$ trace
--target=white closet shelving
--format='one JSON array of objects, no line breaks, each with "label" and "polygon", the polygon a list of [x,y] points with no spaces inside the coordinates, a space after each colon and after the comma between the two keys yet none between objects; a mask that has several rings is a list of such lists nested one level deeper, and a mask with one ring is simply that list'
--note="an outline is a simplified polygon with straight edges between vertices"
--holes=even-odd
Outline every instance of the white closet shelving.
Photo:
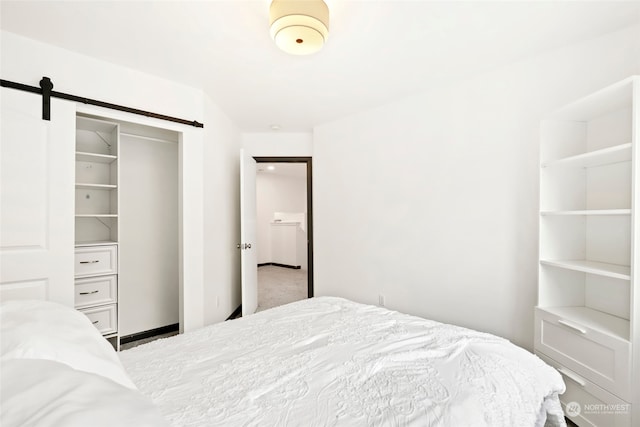
[{"label": "white closet shelving", "polygon": [[[631,380],[633,373],[638,374],[638,355],[631,352],[638,321],[634,274],[634,241],[637,237],[635,232],[637,177],[635,173],[639,107],[637,103],[640,81],[638,77],[631,77],[563,108],[542,121],[541,128],[540,226],[540,261],[538,303],[535,315],[536,320],[535,351],[564,375],[568,391],[561,397],[562,403],[576,402],[581,405],[581,413],[571,418],[577,425],[616,426],[629,426],[636,408],[631,404],[638,399],[638,382]],[[608,410],[614,404],[619,405],[615,411]],[[640,423],[635,416],[632,422]]]},{"label": "white closet shelving", "polygon": [[111,122],[85,117],[78,117],[76,124],[76,195],[75,199],[76,215],[76,244],[95,244],[118,241],[118,163],[119,125]]},{"label": "white closet shelving", "polygon": [[76,121],[75,221],[75,307],[86,315],[103,335],[118,349],[119,344],[118,329],[118,240],[119,128],[117,123],[87,117],[77,116]]}]

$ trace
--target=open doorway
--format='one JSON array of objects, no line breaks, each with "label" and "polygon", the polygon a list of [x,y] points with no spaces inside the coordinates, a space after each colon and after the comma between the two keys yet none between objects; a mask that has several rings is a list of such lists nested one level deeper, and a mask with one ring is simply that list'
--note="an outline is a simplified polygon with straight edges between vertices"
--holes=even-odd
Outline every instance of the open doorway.
[{"label": "open doorway", "polygon": [[258,311],[260,311],[313,296],[312,220],[311,169],[311,158],[269,157],[257,157],[256,188],[256,233],[258,273]]}]

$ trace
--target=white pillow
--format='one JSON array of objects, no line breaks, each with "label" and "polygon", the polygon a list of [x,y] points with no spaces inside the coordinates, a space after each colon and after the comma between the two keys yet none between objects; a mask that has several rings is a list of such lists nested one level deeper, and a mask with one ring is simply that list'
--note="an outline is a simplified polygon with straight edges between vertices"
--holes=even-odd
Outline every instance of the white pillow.
[{"label": "white pillow", "polygon": [[126,373],[114,349],[101,335],[85,315],[72,308],[53,302],[38,300],[13,300],[0,303],[0,360],[25,359],[43,359],[61,362],[75,369],[101,375],[129,388],[137,389]]},{"label": "white pillow", "polygon": [[149,400],[137,391],[126,388],[101,376],[75,370],[64,364],[48,360],[28,359],[14,359],[0,362],[0,424],[4,427],[44,427],[48,426],[55,427],[115,427],[157,427],[168,426],[167,421],[162,418],[157,407]]}]

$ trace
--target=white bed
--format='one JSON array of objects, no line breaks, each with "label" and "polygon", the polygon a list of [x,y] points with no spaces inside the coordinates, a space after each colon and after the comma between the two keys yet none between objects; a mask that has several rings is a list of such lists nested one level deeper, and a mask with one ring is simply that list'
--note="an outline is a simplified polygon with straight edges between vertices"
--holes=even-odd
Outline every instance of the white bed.
[{"label": "white bed", "polygon": [[[120,361],[141,395],[145,415],[157,416],[146,406],[149,401],[171,426],[438,426],[454,427],[471,426],[512,427],[565,425],[557,395],[565,390],[559,374],[535,356],[499,337],[394,312],[383,308],[359,304],[339,298],[321,297],[298,302],[177,336],[156,341],[119,353]],[[2,406],[7,404],[5,392],[14,392],[3,383]],[[2,426],[8,420],[3,407]],[[128,392],[134,392],[124,384],[119,386]]]}]

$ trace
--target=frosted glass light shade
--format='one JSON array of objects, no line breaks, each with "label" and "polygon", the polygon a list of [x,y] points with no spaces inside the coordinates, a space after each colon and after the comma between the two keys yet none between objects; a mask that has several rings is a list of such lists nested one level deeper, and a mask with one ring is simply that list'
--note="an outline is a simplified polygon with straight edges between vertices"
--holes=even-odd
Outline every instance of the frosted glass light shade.
[{"label": "frosted glass light shade", "polygon": [[273,0],[270,7],[270,32],[277,46],[285,52],[296,55],[304,55],[314,53],[320,50],[328,37],[329,27],[329,10],[324,0]]}]

